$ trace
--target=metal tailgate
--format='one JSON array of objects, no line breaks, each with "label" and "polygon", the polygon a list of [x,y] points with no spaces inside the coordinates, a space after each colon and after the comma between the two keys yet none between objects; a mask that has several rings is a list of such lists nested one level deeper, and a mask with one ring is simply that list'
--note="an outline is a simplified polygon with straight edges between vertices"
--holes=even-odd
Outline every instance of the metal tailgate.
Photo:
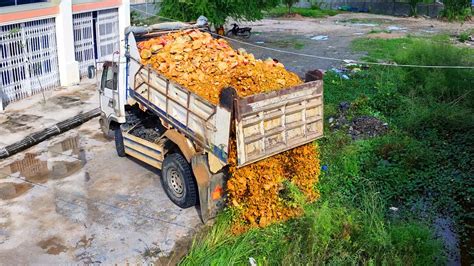
[{"label": "metal tailgate", "polygon": [[287,89],[240,98],[237,100],[236,113],[236,135],[238,159],[238,166],[242,166],[307,143],[319,138],[323,136],[323,80],[317,80]]}]

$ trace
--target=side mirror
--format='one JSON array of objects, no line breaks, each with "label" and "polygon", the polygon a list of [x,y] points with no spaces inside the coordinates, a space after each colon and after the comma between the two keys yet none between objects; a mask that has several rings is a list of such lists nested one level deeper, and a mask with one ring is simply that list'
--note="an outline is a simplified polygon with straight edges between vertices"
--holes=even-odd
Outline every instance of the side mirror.
[{"label": "side mirror", "polygon": [[88,65],[88,78],[91,79],[95,77],[96,75],[96,69],[94,65],[90,65],[89,67]]}]

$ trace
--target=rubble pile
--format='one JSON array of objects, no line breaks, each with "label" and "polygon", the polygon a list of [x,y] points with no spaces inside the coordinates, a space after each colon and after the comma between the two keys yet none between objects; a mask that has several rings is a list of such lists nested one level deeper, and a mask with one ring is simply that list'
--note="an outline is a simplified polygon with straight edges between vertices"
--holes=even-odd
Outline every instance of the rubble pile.
[{"label": "rubble pile", "polygon": [[[143,64],[148,64],[163,75],[213,103],[218,104],[220,91],[227,87],[234,87],[240,97],[291,87],[302,83],[299,77],[295,74],[286,70],[283,64],[268,59],[264,61],[256,59],[253,55],[242,50],[235,51],[224,39],[215,39],[208,33],[201,32],[197,30],[188,30],[170,34],[139,43],[139,47]],[[302,206],[289,199],[283,198],[282,194],[286,189],[285,182],[290,182],[297,187],[303,193],[305,200],[311,202],[317,199],[319,195],[315,188],[318,181],[320,167],[318,151],[313,144],[308,144],[270,157],[243,167],[237,168],[235,140],[232,140],[229,158],[231,178],[228,182],[229,205],[238,210],[239,218],[235,221],[233,229],[234,233],[240,233],[252,227],[263,227],[273,222],[286,220],[302,213]]]}]

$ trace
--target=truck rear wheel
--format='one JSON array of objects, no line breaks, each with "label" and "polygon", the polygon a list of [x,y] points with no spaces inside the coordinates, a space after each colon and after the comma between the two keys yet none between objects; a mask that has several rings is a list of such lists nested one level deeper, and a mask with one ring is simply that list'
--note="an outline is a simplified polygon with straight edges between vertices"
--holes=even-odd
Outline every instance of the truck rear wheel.
[{"label": "truck rear wheel", "polygon": [[196,205],[198,201],[197,189],[197,185],[194,178],[191,167],[182,155],[177,153],[173,153],[166,156],[163,163],[161,183],[164,189],[171,201],[181,208],[188,208]]},{"label": "truck rear wheel", "polygon": [[116,146],[117,155],[120,157],[124,157],[126,156],[122,132],[120,126],[114,130],[115,148]]}]

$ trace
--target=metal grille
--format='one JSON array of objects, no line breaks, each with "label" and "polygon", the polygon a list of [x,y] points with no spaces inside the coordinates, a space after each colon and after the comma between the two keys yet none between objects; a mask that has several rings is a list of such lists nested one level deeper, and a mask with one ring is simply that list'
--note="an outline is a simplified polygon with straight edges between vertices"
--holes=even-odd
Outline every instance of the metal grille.
[{"label": "metal grille", "polygon": [[112,59],[111,55],[115,52],[119,50],[119,30],[118,9],[108,9],[110,10],[97,11],[97,21],[96,25],[97,37],[97,44],[98,60],[103,61],[107,59]]},{"label": "metal grille", "polygon": [[59,76],[57,56],[57,49],[55,31],[55,22],[54,18],[40,20],[27,22],[23,23],[0,26],[0,80],[2,100],[7,103],[19,100],[44,90],[48,90],[59,86]]},{"label": "metal grille", "polygon": [[75,52],[75,58],[79,63],[80,71],[80,75],[83,76],[87,75],[87,68],[91,65],[95,65],[95,50],[94,46],[93,25],[93,16],[92,12],[85,12],[87,13],[75,14],[73,16],[74,44]]}]

